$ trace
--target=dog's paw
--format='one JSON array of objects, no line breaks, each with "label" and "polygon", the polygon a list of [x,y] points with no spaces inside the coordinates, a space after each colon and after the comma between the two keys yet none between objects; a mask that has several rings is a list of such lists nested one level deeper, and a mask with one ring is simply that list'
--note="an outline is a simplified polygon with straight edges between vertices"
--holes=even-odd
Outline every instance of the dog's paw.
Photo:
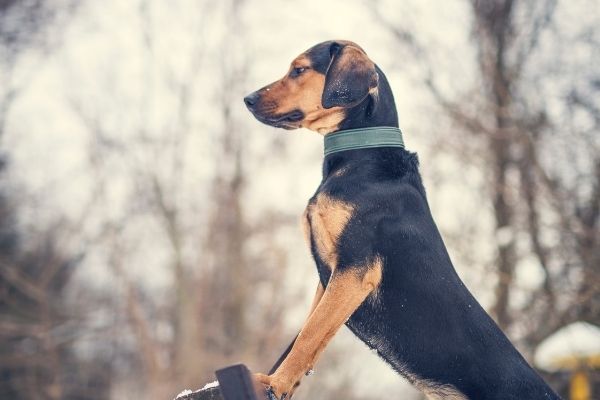
[{"label": "dog's paw", "polygon": [[290,382],[280,377],[275,374],[271,375],[256,373],[254,375],[256,379],[266,387],[270,400],[287,400],[291,398],[291,395],[295,387],[294,383],[290,383]]}]

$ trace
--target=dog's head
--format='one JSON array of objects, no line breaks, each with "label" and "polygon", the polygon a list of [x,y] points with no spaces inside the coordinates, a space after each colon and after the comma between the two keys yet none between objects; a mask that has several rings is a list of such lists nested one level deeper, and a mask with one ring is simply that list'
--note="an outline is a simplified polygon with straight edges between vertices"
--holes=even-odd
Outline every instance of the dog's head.
[{"label": "dog's head", "polygon": [[247,107],[259,121],[272,126],[287,129],[293,129],[304,127],[324,134],[335,131],[346,116],[346,111],[362,102],[369,94],[377,90],[378,76],[375,65],[368,57],[362,48],[350,41],[328,41],[314,46],[294,59],[288,71],[284,77],[252,93],[243,99]]}]

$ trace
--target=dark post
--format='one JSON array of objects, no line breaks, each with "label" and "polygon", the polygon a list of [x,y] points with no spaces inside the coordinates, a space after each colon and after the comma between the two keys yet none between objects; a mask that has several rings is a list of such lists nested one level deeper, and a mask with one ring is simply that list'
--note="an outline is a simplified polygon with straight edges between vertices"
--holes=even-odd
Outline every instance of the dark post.
[{"label": "dark post", "polygon": [[220,369],[215,372],[219,385],[178,396],[176,400],[270,400],[263,385],[255,380],[247,367],[242,364],[235,365]]}]

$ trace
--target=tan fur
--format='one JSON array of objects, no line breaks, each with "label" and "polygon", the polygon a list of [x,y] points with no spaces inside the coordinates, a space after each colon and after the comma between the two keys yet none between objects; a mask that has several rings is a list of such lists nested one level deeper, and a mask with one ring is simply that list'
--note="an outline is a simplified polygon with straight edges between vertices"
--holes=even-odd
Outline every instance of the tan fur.
[{"label": "tan fur", "polygon": [[306,207],[302,215],[301,222],[304,240],[310,251],[311,245],[311,238],[310,225],[308,213],[308,207]]},{"label": "tan fur", "polygon": [[469,400],[464,394],[457,390],[454,386],[446,384],[439,384],[433,381],[422,378],[412,373],[406,369],[402,369],[401,373],[407,380],[425,395],[428,400]]},{"label": "tan fur", "polygon": [[352,205],[336,199],[321,193],[317,197],[315,202],[308,205],[306,212],[310,219],[310,224],[311,234],[317,248],[319,255],[333,272],[336,268],[338,260],[337,245],[340,236],[353,214],[354,209]]},{"label": "tan fur", "polygon": [[325,290],[322,284],[319,282],[314,296],[311,305],[310,310],[308,314],[307,319],[308,320],[312,314],[319,303],[323,295]]},{"label": "tan fur", "polygon": [[[310,318],[317,306],[320,302],[325,290],[321,282],[319,282],[311,304],[309,312],[304,322],[303,326],[307,324],[307,322]],[[300,382],[297,382],[291,390],[290,395],[294,392],[297,387],[299,386]],[[312,370],[314,366],[310,365],[306,371]]]},{"label": "tan fur", "polygon": [[[339,124],[344,119],[344,112],[342,107],[334,107],[330,109],[323,109],[321,102],[321,98],[324,88],[325,76],[311,69],[309,62],[303,55],[292,62],[290,69],[283,78],[267,86],[262,93],[264,103],[270,105],[269,110],[272,115],[281,115],[296,110],[301,110],[306,117],[297,123],[297,127],[304,127],[323,134],[336,130]],[[289,75],[291,70],[299,67],[308,68],[299,76],[293,79]]]},{"label": "tan fur", "polygon": [[366,54],[363,49],[354,44],[349,44],[344,47],[343,51],[343,55],[341,59],[339,64],[340,72],[353,67],[357,67],[366,70],[375,69],[375,64],[370,60]]},{"label": "tan fur", "polygon": [[414,383],[415,387],[421,391],[425,394],[428,400],[468,400],[468,398],[458,391],[454,386],[450,385],[438,385],[429,381],[425,380],[421,380]]},{"label": "tan fur", "polygon": [[[313,367],[322,352],[331,339],[339,329],[362,303],[381,283],[383,265],[381,258],[376,258],[367,265],[347,270],[334,272],[320,300],[299,334],[289,354],[274,374],[270,376],[257,374],[257,379],[263,383],[272,387],[275,393],[279,398],[284,393],[290,393],[306,372]],[[365,273],[357,272],[366,269]]]},{"label": "tan fur", "polygon": [[306,114],[306,118],[302,122],[301,126],[319,133],[325,135],[337,130],[340,122],[342,121],[345,115],[342,107],[335,107],[328,109],[317,109],[315,112]]},{"label": "tan fur", "polygon": [[[325,110],[322,106],[321,100],[325,85],[325,76],[311,68],[310,61],[304,53],[291,62],[290,68],[283,78],[269,85],[262,92],[263,102],[268,105],[270,115],[282,115],[295,110],[300,110],[306,115],[304,119],[290,126],[306,128],[325,135],[338,129],[339,125],[346,115],[343,107],[333,107]],[[346,46],[345,51],[350,52],[350,57],[345,57],[345,62],[349,67],[353,64],[359,63],[369,68],[375,67],[373,63],[367,56],[363,49],[354,43],[347,41],[336,41]],[[290,78],[290,72],[295,68],[307,68],[301,75],[295,78]]]},{"label": "tan fur", "polygon": [[[262,107],[260,113],[264,116],[273,117],[282,116],[296,110],[301,110],[305,117],[301,121],[293,122],[289,121],[279,125],[290,129],[303,127],[325,135],[338,129],[346,114],[344,107],[332,107],[326,110],[322,105],[322,97],[325,86],[326,76],[312,69],[311,60],[304,52],[293,60],[288,71],[285,76],[260,90]],[[342,71],[347,68],[364,68],[371,69],[376,66],[369,58],[361,47],[354,43],[349,41],[338,40],[337,43],[344,46],[344,55],[339,64]],[[295,68],[305,68],[304,72],[297,76],[290,75]],[[377,89],[372,87],[372,91]]]}]

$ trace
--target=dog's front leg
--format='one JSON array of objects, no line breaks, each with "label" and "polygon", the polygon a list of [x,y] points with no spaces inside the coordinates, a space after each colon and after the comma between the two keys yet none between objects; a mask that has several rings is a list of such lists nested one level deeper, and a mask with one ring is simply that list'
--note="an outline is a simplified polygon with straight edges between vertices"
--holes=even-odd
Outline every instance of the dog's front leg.
[{"label": "dog's front leg", "polygon": [[380,260],[365,267],[334,271],[321,299],[301,330],[288,355],[275,372],[271,376],[257,374],[258,380],[270,387],[278,398],[291,393],[296,385],[307,371],[313,367],[319,356],[334,335],[362,303],[371,292],[378,287],[382,274],[382,266]]},{"label": "dog's front leg", "polygon": [[[323,285],[319,282],[308,314],[304,323],[304,326],[310,317],[323,296],[324,290]],[[282,354],[271,368],[268,374],[273,374],[289,354],[298,336],[298,334]]]}]

